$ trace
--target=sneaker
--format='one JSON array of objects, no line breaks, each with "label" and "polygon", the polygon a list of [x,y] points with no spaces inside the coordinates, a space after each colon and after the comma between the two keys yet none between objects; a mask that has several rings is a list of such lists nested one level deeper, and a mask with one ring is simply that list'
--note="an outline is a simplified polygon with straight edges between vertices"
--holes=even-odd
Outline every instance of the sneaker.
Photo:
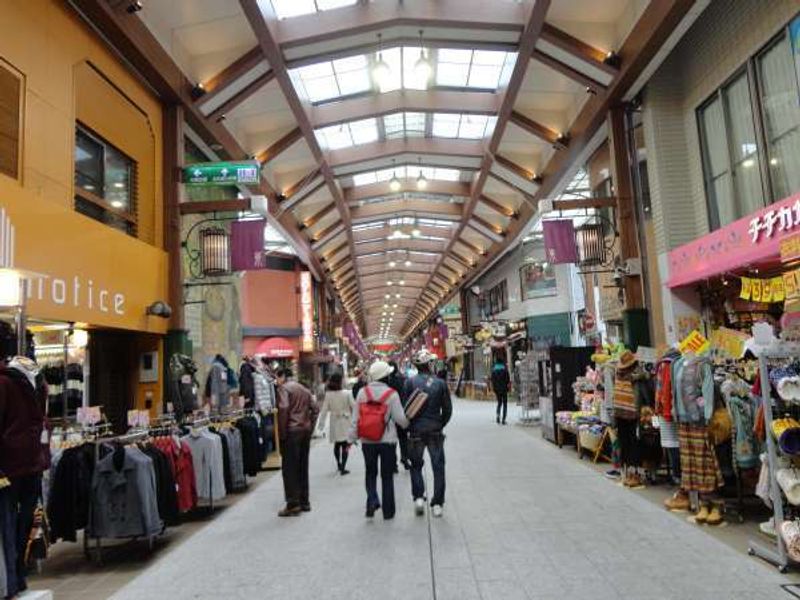
[{"label": "sneaker", "polygon": [[624,485],[632,489],[641,489],[646,487],[639,474],[637,473],[632,473],[627,476],[624,481]]},{"label": "sneaker", "polygon": [[432,515],[437,518],[441,518],[443,515],[443,509],[441,505],[436,505],[432,506]]},{"label": "sneaker", "polygon": [[279,517],[295,517],[300,515],[302,511],[300,507],[286,507],[277,513]]},{"label": "sneaker", "polygon": [[617,480],[620,479],[621,475],[620,471],[616,469],[612,469],[604,473],[605,477],[613,480]]},{"label": "sneaker", "polygon": [[414,502],[416,516],[420,516],[424,515],[425,509],[425,502],[423,498],[417,498]]},{"label": "sneaker", "polygon": [[664,505],[668,510],[679,511],[688,511],[690,507],[690,502],[688,494],[683,490],[679,489],[669,498],[664,501]]}]

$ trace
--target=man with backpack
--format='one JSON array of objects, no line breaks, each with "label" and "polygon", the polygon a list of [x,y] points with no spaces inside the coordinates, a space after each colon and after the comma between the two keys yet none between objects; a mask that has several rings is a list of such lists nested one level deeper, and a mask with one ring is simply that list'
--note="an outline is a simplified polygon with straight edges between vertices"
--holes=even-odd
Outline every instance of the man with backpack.
[{"label": "man with backpack", "polygon": [[406,405],[405,409],[410,422],[408,430],[409,440],[409,454],[411,462],[411,482],[416,514],[422,516],[425,510],[425,482],[422,474],[425,448],[431,460],[434,482],[434,492],[430,503],[433,516],[442,517],[445,492],[445,462],[443,430],[452,416],[452,402],[447,384],[433,374],[431,366],[436,357],[425,349],[414,354],[413,361],[418,371],[417,375],[407,380],[405,390]]},{"label": "man with backpack", "polygon": [[[395,503],[393,477],[396,463],[397,425],[407,428],[408,424],[398,393],[387,384],[394,369],[385,361],[375,361],[369,368],[369,383],[359,391],[350,434],[350,440],[360,440],[365,461],[366,473],[365,481],[367,494],[366,517],[372,518],[377,508],[382,508],[384,520],[391,520],[395,514]],[[377,477],[379,470],[381,475],[382,491],[380,498],[377,489]]]},{"label": "man with backpack", "polygon": [[311,438],[319,411],[317,404],[311,392],[303,385],[292,379],[293,374],[290,368],[283,368],[277,371],[278,413],[278,430],[281,444],[282,464],[282,471],[286,501],[286,506],[277,514],[282,517],[298,516],[303,512],[309,512],[311,508],[309,497],[309,458]]}]

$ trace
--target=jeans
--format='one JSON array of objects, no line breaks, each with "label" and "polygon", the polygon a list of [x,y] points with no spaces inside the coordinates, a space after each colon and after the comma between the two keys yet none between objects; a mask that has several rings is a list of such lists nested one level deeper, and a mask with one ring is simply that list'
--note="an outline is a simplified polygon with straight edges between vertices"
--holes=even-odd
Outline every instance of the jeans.
[{"label": "jeans", "polygon": [[409,452],[411,464],[412,497],[416,499],[425,497],[425,484],[422,472],[424,464],[424,452],[427,447],[433,472],[434,486],[434,493],[431,502],[432,506],[444,504],[445,496],[445,467],[444,436],[441,432],[422,434],[409,433]]},{"label": "jeans", "polygon": [[309,505],[309,457],[311,436],[310,432],[289,432],[282,442],[282,471],[287,508],[297,508]]},{"label": "jeans", "polygon": [[497,400],[497,410],[496,408],[497,419],[499,420],[501,416],[501,407],[502,409],[502,422],[506,422],[507,414],[508,392],[505,390],[496,390],[495,393]]},{"label": "jeans", "polygon": [[398,438],[400,453],[400,460],[405,466],[409,460],[408,445],[408,434],[406,430],[398,426],[396,429]]},{"label": "jeans", "polygon": [[3,544],[8,593],[9,598],[27,589],[25,559],[25,550],[28,538],[33,525],[33,518],[35,509],[41,495],[41,474],[36,474],[12,478],[10,487],[0,490],[0,532]]},{"label": "jeans", "polygon": [[[367,509],[374,509],[381,505],[384,519],[392,519],[395,514],[395,503],[393,478],[396,461],[396,451],[395,444],[385,443],[362,443],[362,449],[366,470],[365,482],[367,494]],[[377,478],[379,470],[379,459],[380,461],[380,471],[382,487],[381,498],[379,498],[377,488]]]},{"label": "jeans", "polygon": [[337,462],[337,466],[340,472],[343,472],[345,469],[349,454],[349,442],[335,442],[333,451]]}]

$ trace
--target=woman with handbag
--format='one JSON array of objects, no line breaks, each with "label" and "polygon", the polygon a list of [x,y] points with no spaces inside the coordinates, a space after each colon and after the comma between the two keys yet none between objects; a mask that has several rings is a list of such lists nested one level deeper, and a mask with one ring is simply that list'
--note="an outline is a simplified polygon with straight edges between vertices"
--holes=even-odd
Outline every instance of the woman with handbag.
[{"label": "woman with handbag", "polygon": [[348,434],[355,402],[350,391],[342,389],[343,376],[339,371],[332,374],[328,380],[318,423],[319,430],[324,431],[327,418],[330,414],[330,421],[328,431],[329,442],[334,445],[333,450],[337,465],[337,469],[341,475],[349,474],[346,465],[348,459],[349,447]]}]

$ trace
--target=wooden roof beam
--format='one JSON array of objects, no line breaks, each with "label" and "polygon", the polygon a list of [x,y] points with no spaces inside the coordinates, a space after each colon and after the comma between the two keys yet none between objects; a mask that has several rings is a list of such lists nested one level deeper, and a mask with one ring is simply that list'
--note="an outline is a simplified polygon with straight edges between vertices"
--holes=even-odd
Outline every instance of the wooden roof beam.
[{"label": "wooden roof beam", "polygon": [[266,164],[290,147],[296,142],[302,138],[302,132],[297,126],[270,146],[256,154],[255,158],[262,164],[262,166]]}]

